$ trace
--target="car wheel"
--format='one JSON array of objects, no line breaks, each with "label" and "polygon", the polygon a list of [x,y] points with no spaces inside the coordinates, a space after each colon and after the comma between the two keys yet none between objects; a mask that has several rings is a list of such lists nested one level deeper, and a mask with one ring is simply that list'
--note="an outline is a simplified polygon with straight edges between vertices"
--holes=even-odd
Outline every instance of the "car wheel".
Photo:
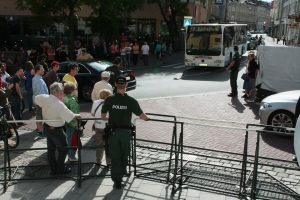
[{"label": "car wheel", "polygon": [[268,121],[268,125],[277,126],[279,127],[277,128],[273,128],[272,127],[273,131],[280,132],[292,133],[294,131],[289,131],[282,128],[282,127],[286,127],[293,128],[295,127],[296,121],[295,116],[291,113],[290,112],[281,110],[282,111],[277,111],[271,114]]},{"label": "car wheel", "polygon": [[91,95],[93,88],[94,87],[90,84],[86,84],[82,87],[81,94],[84,99],[84,100],[89,101],[91,101]]}]

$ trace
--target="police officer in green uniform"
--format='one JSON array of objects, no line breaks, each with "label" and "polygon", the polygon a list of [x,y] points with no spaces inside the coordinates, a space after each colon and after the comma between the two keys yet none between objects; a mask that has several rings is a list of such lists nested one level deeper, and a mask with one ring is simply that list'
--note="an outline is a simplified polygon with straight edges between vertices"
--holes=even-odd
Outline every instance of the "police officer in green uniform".
[{"label": "police officer in green uniform", "polygon": [[106,68],[105,71],[111,72],[109,73],[111,74],[109,82],[112,87],[114,87],[114,88],[113,93],[116,93],[116,88],[114,86],[115,84],[116,77],[117,77],[121,74],[121,70],[119,68],[121,63],[121,59],[120,57],[116,57],[113,62],[114,65]]},{"label": "police officer in green uniform", "polygon": [[228,67],[227,66],[227,71],[231,70],[230,77],[231,93],[228,94],[229,97],[236,97],[238,92],[237,91],[237,78],[239,70],[240,62],[240,56],[238,50],[238,46],[234,46],[234,51],[235,53],[233,57],[232,61]]},{"label": "police officer in green uniform", "polygon": [[[111,159],[111,177],[114,182],[117,189],[121,188],[122,177],[127,174],[128,157],[130,154],[130,140],[132,135],[131,126],[132,113],[138,116],[145,121],[149,120],[148,116],[144,114],[137,101],[125,93],[127,85],[125,76],[121,75],[115,78],[115,84],[114,84],[117,89],[116,93],[106,98],[101,111],[101,118],[104,120],[108,120],[108,125],[112,128],[112,132],[109,135],[109,155]],[[109,111],[109,119],[106,114]]]}]

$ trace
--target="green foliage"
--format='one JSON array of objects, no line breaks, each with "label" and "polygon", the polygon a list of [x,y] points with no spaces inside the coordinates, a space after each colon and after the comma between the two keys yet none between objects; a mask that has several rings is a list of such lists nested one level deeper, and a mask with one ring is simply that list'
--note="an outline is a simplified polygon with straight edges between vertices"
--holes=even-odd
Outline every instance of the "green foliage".
[{"label": "green foliage", "polygon": [[186,2],[182,2],[181,0],[163,0],[165,1],[157,0],[151,0],[148,2],[157,4],[165,21],[169,31],[172,42],[177,35],[178,37],[178,32],[179,28],[182,28],[177,26],[178,22],[179,24],[183,22],[183,17],[189,15],[190,15],[189,12],[188,5],[190,1],[191,0],[186,0]]},{"label": "green foliage", "polygon": [[92,14],[90,18],[92,31],[95,32],[99,32],[100,36],[107,38],[119,38],[119,33],[120,27],[124,27],[127,26],[127,23],[130,18],[130,14],[136,10],[142,8],[145,1],[143,0],[101,0],[101,5],[93,8],[94,12]]},{"label": "green foliage", "polygon": [[[94,12],[92,13],[90,18],[92,30],[100,33],[104,36],[112,36],[117,35],[120,26],[126,26],[127,21],[130,17],[130,13],[134,11],[143,7],[144,0],[15,0],[15,4],[17,9],[22,10],[29,10],[33,15],[31,19],[33,25],[34,24],[33,28],[38,29],[44,26],[49,26],[55,22],[59,23],[63,23],[69,28],[68,30],[70,42],[70,52],[73,53],[72,49],[74,49],[74,27],[77,23],[78,18],[76,13],[81,10],[82,6],[88,6],[92,8]],[[71,55],[71,58],[74,58],[74,55]]]},{"label": "green foliage", "polygon": [[74,25],[76,24],[77,18],[76,13],[81,10],[81,7],[85,5],[88,6],[95,6],[100,4],[100,0],[15,0],[16,9],[23,10],[29,10],[33,14],[32,21],[36,25],[33,27],[38,28],[44,26],[50,26],[54,22],[63,23],[69,27],[70,52],[70,58],[75,60],[74,45]]}]

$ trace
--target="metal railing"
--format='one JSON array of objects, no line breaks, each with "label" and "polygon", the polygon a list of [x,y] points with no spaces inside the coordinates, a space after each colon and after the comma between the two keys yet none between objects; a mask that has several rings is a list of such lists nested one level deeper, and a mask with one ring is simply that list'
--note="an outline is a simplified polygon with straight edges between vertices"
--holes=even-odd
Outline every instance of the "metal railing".
[{"label": "metal railing", "polygon": [[[298,168],[269,163],[270,161],[295,164],[295,162],[274,158],[260,156],[260,138],[262,133],[271,134],[276,134],[284,136],[289,136],[292,134],[279,133],[262,129],[272,127],[254,124],[247,124],[245,128],[235,127],[231,125],[244,126],[245,124],[220,120],[201,119],[188,117],[184,117],[147,113],[152,118],[147,122],[143,122],[139,125],[140,119],[134,119],[134,126],[131,144],[131,153],[129,159],[129,173],[133,167],[135,177],[148,179],[161,182],[172,185],[172,195],[185,186],[224,194],[253,199],[300,199],[300,195],[269,174],[264,172],[259,172],[259,166],[269,166],[292,170],[299,170]],[[10,182],[17,180],[33,180],[47,178],[74,178],[77,182],[78,187],[81,187],[82,177],[97,177],[110,176],[109,170],[103,166],[95,167],[95,163],[91,162],[83,162],[82,157],[82,150],[88,149],[107,148],[107,146],[87,145],[82,146],[62,147],[65,148],[78,148],[78,163],[70,166],[75,170],[71,175],[57,175],[53,176],[43,173],[49,170],[48,165],[11,166],[10,153],[13,151],[44,151],[50,148],[9,149],[7,143],[7,136],[4,147],[5,148],[0,150],[4,155],[4,166],[0,171],[0,181],[3,181],[5,191]],[[201,134],[212,129],[216,129],[221,132],[225,130],[232,130],[227,134],[245,133],[242,148],[240,151],[233,152],[216,149],[190,145],[186,140],[189,134],[194,133],[188,131],[193,127],[196,133]],[[163,158],[155,158],[138,163],[137,157],[137,148],[154,151]],[[249,153],[249,136],[256,137],[255,150],[254,154]],[[146,129],[153,137],[143,137],[139,133]],[[242,163],[238,167],[226,165],[225,162]],[[82,118],[77,120],[79,125],[82,120],[98,120],[98,118]],[[0,123],[2,132],[7,122],[4,121]],[[214,124],[212,122],[217,122],[230,124],[230,126]],[[205,161],[218,159],[221,164]],[[166,141],[162,140],[161,134],[165,134]],[[77,134],[78,142],[81,136]],[[260,160],[270,160],[267,163]],[[194,120],[197,122],[186,121],[184,120]],[[198,123],[198,121],[205,122],[207,123]]]}]

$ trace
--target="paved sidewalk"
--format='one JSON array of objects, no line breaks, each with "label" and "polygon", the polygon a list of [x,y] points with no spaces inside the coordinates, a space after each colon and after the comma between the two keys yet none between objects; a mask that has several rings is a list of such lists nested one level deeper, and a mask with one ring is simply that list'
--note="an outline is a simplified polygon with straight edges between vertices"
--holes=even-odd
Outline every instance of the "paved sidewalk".
[{"label": "paved sidewalk", "polygon": [[[184,125],[184,144],[200,148],[215,149],[239,153],[243,152],[245,133],[244,127],[248,123],[258,124],[259,114],[259,105],[245,102],[241,97],[233,98],[228,98],[226,93],[212,93],[207,94],[149,99],[140,99],[139,102],[144,112],[178,116],[179,121],[190,122]],[[74,180],[53,180],[21,181],[9,187],[7,193],[1,194],[2,189],[0,184],[0,200],[13,199],[105,199],[113,200],[118,199],[171,199],[171,186],[159,183],[136,178],[132,175],[128,178],[122,178],[125,184],[121,190],[113,189],[113,182],[108,178],[88,178],[83,181],[82,188],[78,188]],[[293,139],[272,135],[262,134],[260,140],[260,156],[282,159],[289,159],[294,155]],[[137,138],[157,141],[171,143],[172,126],[163,123],[137,121]],[[300,172],[264,166],[258,169],[262,172],[267,172],[299,193]],[[29,123],[20,129],[20,148],[46,148],[46,139],[37,139],[36,127],[35,123]],[[46,151],[27,151],[12,154],[12,166],[47,164]],[[175,194],[174,199],[186,199],[221,200],[238,199],[231,197],[189,188]],[[143,148],[137,148],[137,164],[144,163],[149,161],[166,159],[168,155],[163,155],[159,152]],[[217,155],[221,159],[216,159],[198,156],[195,160],[198,162],[228,167],[241,168],[241,162],[225,162],[221,158],[228,155]],[[88,121],[82,140],[83,145],[94,145],[94,134],[91,130],[92,121]],[[253,155],[256,145],[256,135],[252,131],[249,135],[248,152]],[[95,151],[89,149],[83,151],[82,157],[83,161],[94,162]],[[91,103],[86,103],[81,106],[81,115],[85,118],[90,118]],[[183,53],[173,53],[174,61],[172,65],[183,64]],[[24,111],[23,116],[27,120],[35,119],[35,112]],[[155,66],[156,62],[153,54],[149,59],[149,67]],[[0,169],[3,165],[3,155],[0,151]],[[137,67],[141,67],[143,61],[139,59]],[[210,152],[200,151],[201,154],[209,155]],[[148,115],[153,119],[162,119],[162,118]],[[219,126],[219,127],[208,127],[207,124]],[[217,120],[208,122],[200,119]],[[233,121],[230,123],[222,122],[222,120]],[[236,129],[226,129],[227,125]],[[186,150],[190,152],[196,152],[192,149]],[[240,89],[239,94],[243,94]],[[241,157],[232,157],[239,159]],[[184,117],[192,117],[187,119]]]},{"label": "paved sidewalk", "polygon": [[[105,178],[84,178],[80,188],[78,188],[77,184],[74,180],[66,179],[57,180],[53,179],[46,180],[24,181],[20,181],[9,187],[6,193],[3,193],[3,185],[0,185],[0,200],[19,199],[30,200],[53,199],[70,199],[74,200],[79,199],[81,200],[98,199],[114,200],[119,199],[172,199],[171,194],[171,190],[172,186],[156,182],[135,178],[132,172],[132,176],[123,179],[122,189],[118,190],[113,188],[113,182],[109,177]],[[43,151],[28,151],[20,153],[11,152],[12,166],[25,165],[38,165],[47,164],[46,151],[42,150]],[[184,189],[174,195],[174,199],[215,199],[226,200],[235,199],[237,198],[191,189]],[[36,132],[32,131],[20,130],[21,143],[19,148],[46,148],[46,139],[36,139]],[[95,150],[82,150],[82,156],[83,162],[93,162],[95,158]],[[88,137],[82,139],[83,145],[95,145],[94,140]],[[149,150],[142,150],[137,156],[145,158],[142,154],[146,155],[150,154]],[[138,163],[143,162],[143,159],[139,159]],[[1,168],[3,165],[2,160],[1,162]],[[2,158],[4,154],[0,154]]]},{"label": "paved sidewalk", "polygon": [[[228,98],[226,93],[211,93],[209,94],[138,100],[144,112],[174,115],[179,116],[177,120],[193,123],[193,124],[186,124],[184,130],[184,144],[198,147],[228,151],[239,153],[243,153],[244,139],[245,131],[238,129],[245,128],[245,123],[258,123],[258,112],[259,106],[255,104],[248,104],[241,98]],[[22,181],[10,187],[8,192],[4,194],[3,199],[98,199],[171,199],[170,192],[171,187],[160,183],[139,179],[132,176],[128,179],[124,179],[126,186],[121,190],[114,190],[112,181],[108,178],[89,178],[83,181],[82,188],[78,189],[74,181],[62,180]],[[294,153],[292,138],[287,138],[263,134],[260,139],[261,145],[260,156],[272,157],[282,159],[288,159],[292,157]],[[154,122],[137,121],[137,137],[140,139],[146,139],[157,140],[170,143],[171,139],[172,127],[165,124],[158,124]],[[258,169],[262,172],[267,172],[290,187],[299,192],[300,175],[300,171],[287,170],[265,166]],[[12,165],[27,165],[47,163],[46,155],[45,151],[26,151],[12,156]],[[36,128],[35,123],[28,123],[23,129],[21,136],[21,144],[19,148],[25,148],[46,147],[46,139],[38,140],[35,132],[31,131]],[[189,188],[188,190],[183,190],[180,196],[181,199],[236,199],[231,197],[206,192]],[[167,158],[158,152],[153,152],[148,149],[139,150],[137,155],[138,163],[148,162],[149,160]],[[237,168],[241,168],[241,163],[237,162],[225,162],[219,159],[212,159],[205,157],[198,156],[197,161],[204,163]],[[92,121],[88,121],[82,140],[83,145],[94,144],[94,134],[91,130]],[[248,150],[250,154],[254,154],[256,139],[256,134],[250,134],[249,141]],[[94,150],[85,150],[82,156],[83,159],[94,162],[95,154]],[[83,117],[90,117],[91,104],[88,103],[81,106],[81,113]],[[237,128],[237,130],[223,128],[200,126],[195,124],[211,124],[221,126],[229,126]],[[194,119],[185,119],[184,116],[199,118],[218,120],[217,122],[210,122]],[[35,119],[34,113],[26,111],[23,115],[28,119]],[[239,123],[229,123],[221,122],[221,120],[234,121]],[[158,117],[150,116],[153,119],[162,119]],[[198,153],[206,154],[206,152],[202,151]],[[193,152],[193,148],[187,150]]]},{"label": "paved sidewalk", "polygon": [[283,45],[283,41],[281,39],[277,44],[277,40],[276,37],[274,41],[273,42],[273,38],[265,34],[263,35],[265,36],[263,36],[266,40],[272,44],[272,46],[284,46],[286,45]]}]

